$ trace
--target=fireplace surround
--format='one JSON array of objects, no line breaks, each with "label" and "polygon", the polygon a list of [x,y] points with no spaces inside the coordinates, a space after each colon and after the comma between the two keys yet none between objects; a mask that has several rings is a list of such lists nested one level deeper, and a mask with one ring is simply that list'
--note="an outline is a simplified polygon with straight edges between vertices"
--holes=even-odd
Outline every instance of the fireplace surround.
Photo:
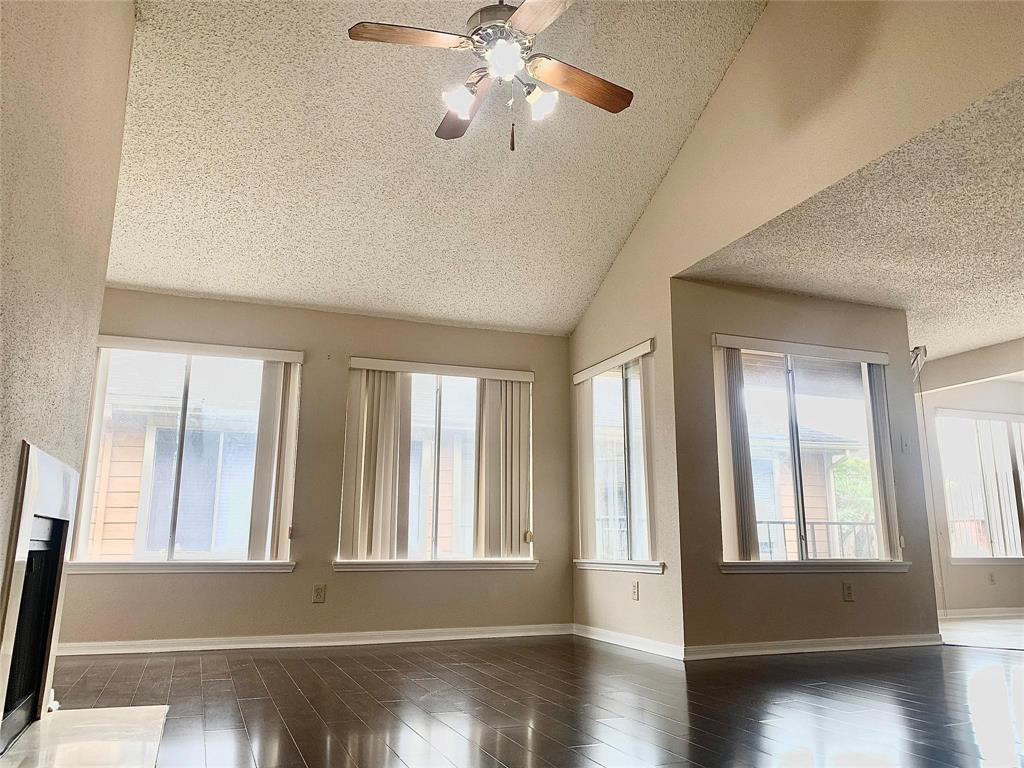
[{"label": "fireplace surround", "polygon": [[0,722],[0,753],[4,752],[31,723],[43,716],[50,704],[49,695],[53,666],[53,651],[59,628],[60,605],[64,563],[69,551],[79,480],[78,472],[29,443],[23,442],[20,460],[17,487],[0,597],[0,689],[4,694],[3,718]]}]

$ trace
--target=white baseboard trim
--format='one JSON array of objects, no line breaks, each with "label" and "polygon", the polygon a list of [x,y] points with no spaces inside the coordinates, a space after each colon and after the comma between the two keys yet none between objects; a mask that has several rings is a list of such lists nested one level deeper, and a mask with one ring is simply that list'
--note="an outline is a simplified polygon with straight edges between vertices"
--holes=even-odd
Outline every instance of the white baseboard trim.
[{"label": "white baseboard trim", "polygon": [[939,617],[948,619],[967,618],[993,618],[1024,617],[1024,608],[1020,607],[1008,607],[1004,608],[983,608],[961,609],[950,609],[939,611]]},{"label": "white baseboard trim", "polygon": [[358,632],[200,638],[58,643],[57,655],[83,655],[145,653],[274,648],[292,648],[361,645],[513,637],[518,637],[573,634],[573,624],[542,624],[530,625]]},{"label": "white baseboard trim", "polygon": [[579,636],[678,660],[683,660],[683,646],[652,640],[647,638],[580,624],[574,624],[573,633]]},{"label": "white baseboard trim", "polygon": [[358,632],[121,641],[58,643],[57,654],[63,656],[279,648],[323,647],[558,635],[575,635],[676,660],[694,660],[745,656],[934,645],[941,644],[941,637],[936,634],[835,638],[685,647],[628,634],[580,624],[526,625]]},{"label": "white baseboard trim", "polygon": [[718,645],[686,646],[684,658],[688,661],[694,660],[748,656],[833,651],[874,649],[934,645],[940,645],[942,641],[939,634],[915,634],[909,635],[874,636],[778,641]]}]

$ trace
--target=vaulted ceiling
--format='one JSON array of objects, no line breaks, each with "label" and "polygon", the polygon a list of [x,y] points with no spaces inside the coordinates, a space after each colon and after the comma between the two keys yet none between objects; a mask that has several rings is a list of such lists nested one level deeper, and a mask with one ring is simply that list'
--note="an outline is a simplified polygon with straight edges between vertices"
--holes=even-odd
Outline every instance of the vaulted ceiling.
[{"label": "vaulted ceiling", "polygon": [[1024,337],[1024,81],[1021,77],[784,213],[683,272],[688,277],[769,287],[906,309],[911,345],[926,344],[931,358]]},{"label": "vaulted ceiling", "polygon": [[[764,6],[761,2],[620,2],[580,0],[537,39],[536,48],[630,88],[636,95],[631,108],[615,116],[570,98],[562,98],[553,117],[534,124],[520,98],[510,114],[506,99],[494,93],[463,139],[445,143],[432,135],[444,111],[440,95],[478,65],[471,53],[349,41],[345,30],[360,19],[462,32],[477,2],[176,2],[139,0],[123,152],[108,281],[117,286],[564,335],[572,329]],[[510,118],[515,117],[517,148],[509,152]]]}]

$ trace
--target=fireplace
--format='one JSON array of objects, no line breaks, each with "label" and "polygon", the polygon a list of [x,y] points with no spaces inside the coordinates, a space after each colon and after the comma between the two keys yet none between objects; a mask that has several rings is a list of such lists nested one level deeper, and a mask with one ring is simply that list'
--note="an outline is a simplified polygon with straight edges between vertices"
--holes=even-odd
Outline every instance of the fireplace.
[{"label": "fireplace", "polygon": [[70,534],[78,487],[78,475],[76,471],[28,443],[23,443],[19,471],[15,506],[0,597],[2,636],[0,640],[0,685],[5,693],[2,720],[0,724],[0,754],[34,721],[42,716],[48,705],[49,680],[52,673],[52,652],[58,624],[60,588],[64,561],[70,545]]}]

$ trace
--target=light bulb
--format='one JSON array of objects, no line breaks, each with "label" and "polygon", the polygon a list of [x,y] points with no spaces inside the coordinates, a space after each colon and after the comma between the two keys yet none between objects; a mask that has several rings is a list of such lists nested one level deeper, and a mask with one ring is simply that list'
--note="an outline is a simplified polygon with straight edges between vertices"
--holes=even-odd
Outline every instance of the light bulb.
[{"label": "light bulb", "polygon": [[522,70],[524,66],[521,46],[517,42],[500,39],[485,53],[485,58],[489,65],[489,72],[492,76],[507,81],[512,80],[518,72]]},{"label": "light bulb", "polygon": [[545,91],[535,86],[526,93],[526,100],[530,104],[532,119],[536,121],[542,120],[553,112],[558,101],[558,91]]},{"label": "light bulb", "polygon": [[443,100],[449,110],[457,114],[460,119],[465,120],[470,120],[470,113],[474,100],[474,95],[472,91],[464,85],[460,85],[448,91],[443,93]]}]

